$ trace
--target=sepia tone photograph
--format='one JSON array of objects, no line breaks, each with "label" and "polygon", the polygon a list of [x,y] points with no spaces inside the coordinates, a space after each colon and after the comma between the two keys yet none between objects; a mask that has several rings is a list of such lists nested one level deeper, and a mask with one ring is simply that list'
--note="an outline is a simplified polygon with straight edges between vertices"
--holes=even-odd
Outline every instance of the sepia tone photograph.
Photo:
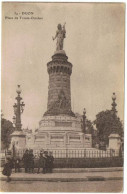
[{"label": "sepia tone photograph", "polygon": [[1,40],[2,44],[1,79],[1,141],[0,160],[1,164],[0,169],[0,192],[80,192],[118,193],[123,192],[124,156],[124,83],[125,49],[125,3],[66,3],[22,2],[2,2],[2,35]]}]

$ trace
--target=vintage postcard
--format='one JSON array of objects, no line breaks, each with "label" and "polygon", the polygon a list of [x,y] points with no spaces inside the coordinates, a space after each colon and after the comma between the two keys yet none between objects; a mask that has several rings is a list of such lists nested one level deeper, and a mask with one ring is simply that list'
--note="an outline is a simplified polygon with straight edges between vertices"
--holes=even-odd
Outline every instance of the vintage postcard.
[{"label": "vintage postcard", "polygon": [[125,3],[58,3],[26,2],[2,2],[2,56],[1,75],[2,79],[1,86],[1,153],[0,190],[3,192],[106,192],[123,192],[123,171],[124,149],[124,80],[125,36]]}]

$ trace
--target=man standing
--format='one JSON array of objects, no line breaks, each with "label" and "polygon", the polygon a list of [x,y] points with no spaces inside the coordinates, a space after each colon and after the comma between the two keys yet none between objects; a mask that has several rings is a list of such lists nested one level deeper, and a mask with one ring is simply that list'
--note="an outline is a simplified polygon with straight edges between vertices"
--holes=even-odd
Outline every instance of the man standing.
[{"label": "man standing", "polygon": [[51,151],[49,152],[48,161],[48,172],[51,173],[52,173],[53,166],[54,158]]},{"label": "man standing", "polygon": [[41,167],[42,169],[43,167],[44,160],[43,157],[43,150],[41,150],[40,153],[38,165],[38,172],[36,173],[39,173]]},{"label": "man standing", "polygon": [[31,170],[33,174],[34,172],[34,156],[32,148],[29,152],[29,158],[28,162],[29,166],[29,172],[31,172]]},{"label": "man standing", "polygon": [[48,163],[48,152],[46,151],[44,151],[43,160],[43,172],[44,174],[47,173]]},{"label": "man standing", "polygon": [[25,172],[26,174],[28,172],[29,162],[28,163],[29,159],[29,152],[27,148],[24,154],[22,159],[24,164]]}]

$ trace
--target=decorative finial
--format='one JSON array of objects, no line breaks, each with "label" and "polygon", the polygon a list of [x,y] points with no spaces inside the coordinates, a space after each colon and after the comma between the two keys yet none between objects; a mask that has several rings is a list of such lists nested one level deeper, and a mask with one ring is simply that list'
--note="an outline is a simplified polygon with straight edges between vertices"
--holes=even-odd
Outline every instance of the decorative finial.
[{"label": "decorative finial", "polygon": [[19,95],[21,92],[21,90],[20,85],[17,85],[16,93],[17,92]]},{"label": "decorative finial", "polygon": [[84,107],[83,114],[84,115],[86,115],[86,109]]}]

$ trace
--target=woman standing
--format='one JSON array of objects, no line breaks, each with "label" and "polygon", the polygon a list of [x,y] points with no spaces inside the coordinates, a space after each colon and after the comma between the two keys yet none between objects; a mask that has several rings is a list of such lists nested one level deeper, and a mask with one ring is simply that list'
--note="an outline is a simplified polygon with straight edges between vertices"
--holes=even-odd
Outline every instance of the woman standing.
[{"label": "woman standing", "polygon": [[11,180],[10,176],[11,176],[13,165],[12,159],[10,158],[6,158],[6,160],[3,171],[2,172],[3,175],[7,176],[7,182],[10,182]]},{"label": "woman standing", "polygon": [[39,173],[41,167],[42,169],[43,167],[44,160],[43,157],[43,150],[40,151],[40,152],[38,164],[38,172],[36,173]]}]

